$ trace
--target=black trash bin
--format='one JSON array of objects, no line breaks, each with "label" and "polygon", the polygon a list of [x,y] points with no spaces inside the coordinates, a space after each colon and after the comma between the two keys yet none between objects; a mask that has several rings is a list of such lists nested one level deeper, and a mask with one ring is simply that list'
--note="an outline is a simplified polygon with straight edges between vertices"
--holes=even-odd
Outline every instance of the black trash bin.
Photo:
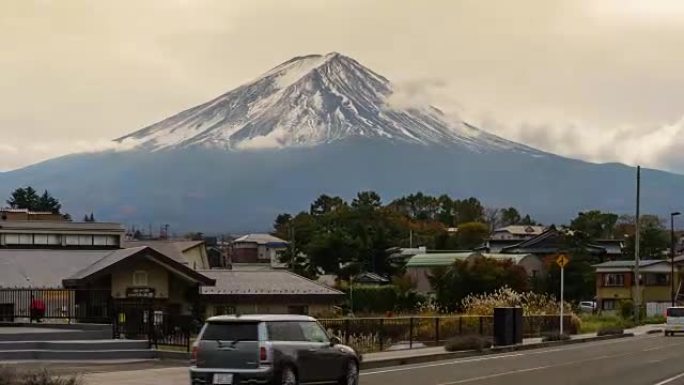
[{"label": "black trash bin", "polygon": [[497,346],[506,346],[515,344],[514,327],[514,308],[508,307],[494,308],[494,344]]}]

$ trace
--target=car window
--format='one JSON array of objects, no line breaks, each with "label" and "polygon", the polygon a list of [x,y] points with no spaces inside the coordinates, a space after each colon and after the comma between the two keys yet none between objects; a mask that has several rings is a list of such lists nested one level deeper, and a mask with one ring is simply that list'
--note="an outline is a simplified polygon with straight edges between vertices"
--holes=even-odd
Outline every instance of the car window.
[{"label": "car window", "polygon": [[328,336],[324,330],[320,326],[317,322],[299,322],[299,325],[302,331],[304,337],[306,341],[311,342],[318,342],[325,343],[329,342]]},{"label": "car window", "polygon": [[298,323],[294,322],[268,322],[267,327],[270,341],[306,341],[303,332]]},{"label": "car window", "polygon": [[242,341],[258,341],[258,327],[257,323],[235,322],[213,322],[206,325],[201,337],[202,340],[210,340],[233,341],[239,340]]},{"label": "car window", "polygon": [[684,308],[671,308],[667,309],[667,316],[670,317],[684,317]]}]

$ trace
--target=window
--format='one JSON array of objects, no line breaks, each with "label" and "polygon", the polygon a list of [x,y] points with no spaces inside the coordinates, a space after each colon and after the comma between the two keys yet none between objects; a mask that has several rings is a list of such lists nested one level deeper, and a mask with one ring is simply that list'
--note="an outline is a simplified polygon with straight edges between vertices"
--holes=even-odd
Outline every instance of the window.
[{"label": "window", "polygon": [[33,235],[31,234],[19,234],[19,241],[18,243],[22,245],[32,245],[33,243]]},{"label": "window", "polygon": [[667,315],[667,317],[676,317],[681,318],[679,317],[684,317],[684,308],[668,308],[666,313]]},{"label": "window", "polygon": [[80,235],[78,238],[79,245],[84,246],[92,246],[93,244],[93,236],[91,235]]},{"label": "window", "polygon": [[645,285],[650,286],[667,286],[670,282],[669,278],[669,274],[663,273],[648,273],[650,274],[645,274],[644,278],[645,282]]},{"label": "window", "polygon": [[605,274],[604,277],[604,286],[607,287],[624,287],[624,274]]},{"label": "window", "polygon": [[251,322],[212,322],[207,324],[206,325],[202,333],[201,340],[239,341],[258,341],[258,327],[257,323]]},{"label": "window", "polygon": [[236,314],[236,311],[234,306],[233,306],[218,305],[214,307],[214,315],[225,315]]},{"label": "window", "polygon": [[135,271],[133,274],[133,286],[148,286],[148,275],[146,271]]},{"label": "window", "polygon": [[302,330],[305,340],[309,342],[328,343],[329,339],[326,333],[317,322],[299,322],[299,325]]},{"label": "window", "polygon": [[267,328],[270,340],[275,341],[306,341],[304,334],[301,328],[297,322],[270,322],[267,324]]},{"label": "window", "polygon": [[76,235],[67,235],[66,238],[66,245],[70,246],[79,245],[79,237]]},{"label": "window", "polygon": [[288,306],[288,314],[303,315],[308,315],[309,311],[308,306]]},{"label": "window", "polygon": [[611,299],[609,300],[603,300],[602,303],[602,309],[606,311],[611,311],[616,309],[616,301]]}]

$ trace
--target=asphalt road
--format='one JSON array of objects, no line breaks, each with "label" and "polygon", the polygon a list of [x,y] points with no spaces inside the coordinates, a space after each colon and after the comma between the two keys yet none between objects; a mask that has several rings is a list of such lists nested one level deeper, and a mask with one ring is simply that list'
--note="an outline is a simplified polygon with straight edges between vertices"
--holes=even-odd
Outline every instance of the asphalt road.
[{"label": "asphalt road", "polygon": [[366,371],[361,373],[361,385],[453,385],[462,384],[485,385],[512,385],[516,384],[533,385],[540,384],[569,385],[589,384],[612,385],[669,385],[684,384],[684,337],[664,337],[660,334],[640,337],[564,346],[553,348],[515,352],[503,354],[429,363],[424,364]]}]

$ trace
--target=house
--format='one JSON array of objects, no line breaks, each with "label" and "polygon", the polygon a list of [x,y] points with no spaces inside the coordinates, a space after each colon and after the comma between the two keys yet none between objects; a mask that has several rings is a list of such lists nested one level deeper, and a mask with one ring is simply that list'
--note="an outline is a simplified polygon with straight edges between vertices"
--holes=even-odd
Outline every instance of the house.
[{"label": "house", "polygon": [[[635,275],[635,260],[620,260],[618,261],[608,261],[594,266],[596,273],[596,300],[599,311],[619,311],[622,302],[634,300],[636,292]],[[647,315],[662,314],[665,308],[670,305],[672,300],[671,290],[671,265],[669,260],[641,260],[639,264],[640,284],[640,296],[642,303],[646,304]],[[675,262],[675,270],[674,285],[677,294],[681,289],[680,285],[681,279],[681,269],[684,262],[684,257],[679,257]]]},{"label": "house", "polygon": [[151,309],[163,315],[188,315],[199,302],[209,311],[215,302],[221,305],[243,305],[257,299],[250,295],[256,293],[268,295],[258,297],[260,306],[240,308],[242,312],[285,311],[290,306],[298,307],[299,311],[318,311],[335,306],[342,296],[340,292],[322,286],[286,271],[275,271],[270,268],[264,271],[230,270],[210,270],[203,241],[123,241],[125,230],[121,225],[109,223],[48,222],[38,221],[5,221],[0,226],[0,319],[15,319],[28,316],[28,305],[36,296],[45,301],[59,301],[48,306],[52,317],[59,318],[59,314],[65,314],[70,318],[87,317],[101,321],[111,321],[110,309],[127,306],[138,306],[139,311]]},{"label": "house", "polygon": [[521,225],[512,225],[496,229],[492,233],[490,239],[493,240],[515,240],[519,241],[526,240],[536,237],[543,233],[547,229],[543,226]]},{"label": "house", "polygon": [[131,248],[143,246],[150,247],[182,263],[195,270],[203,270],[211,268],[209,261],[206,245],[204,241],[176,240],[129,240],[122,243],[123,248]]},{"label": "house", "polygon": [[[561,230],[552,227],[537,236],[510,246],[502,247],[499,252],[503,254],[532,254],[536,255],[543,260],[548,257],[553,257],[566,248],[565,235]],[[598,240],[586,246],[586,251],[590,254],[594,255],[604,261],[622,258],[624,246],[624,240]]]},{"label": "house", "polygon": [[478,252],[459,252],[457,253],[432,253],[416,255],[409,260],[406,265],[406,270],[407,274],[416,284],[416,290],[424,294],[432,292],[432,288],[430,283],[429,278],[435,268],[448,268],[457,261],[472,261],[478,258],[491,258],[499,260],[511,260],[515,264],[524,268],[530,278],[535,277],[541,274],[543,267],[542,261],[537,256],[530,254],[507,255],[501,254],[485,254]]},{"label": "house", "polygon": [[288,242],[269,234],[249,234],[236,239],[231,243],[229,251],[229,258],[231,263],[260,263],[269,264],[273,267],[278,267],[282,268],[286,266],[280,262],[279,257],[281,252],[287,249]]},{"label": "house", "polygon": [[343,299],[344,293],[285,270],[255,271],[240,271],[212,269],[200,272],[206,276],[216,281],[215,285],[201,287],[201,295],[209,305],[207,310],[208,315],[231,314],[269,313],[304,314],[323,314],[332,310],[332,305]]},{"label": "house", "polygon": [[26,209],[0,208],[0,221],[50,221],[65,222],[67,221],[60,213],[46,212],[37,212]]}]

